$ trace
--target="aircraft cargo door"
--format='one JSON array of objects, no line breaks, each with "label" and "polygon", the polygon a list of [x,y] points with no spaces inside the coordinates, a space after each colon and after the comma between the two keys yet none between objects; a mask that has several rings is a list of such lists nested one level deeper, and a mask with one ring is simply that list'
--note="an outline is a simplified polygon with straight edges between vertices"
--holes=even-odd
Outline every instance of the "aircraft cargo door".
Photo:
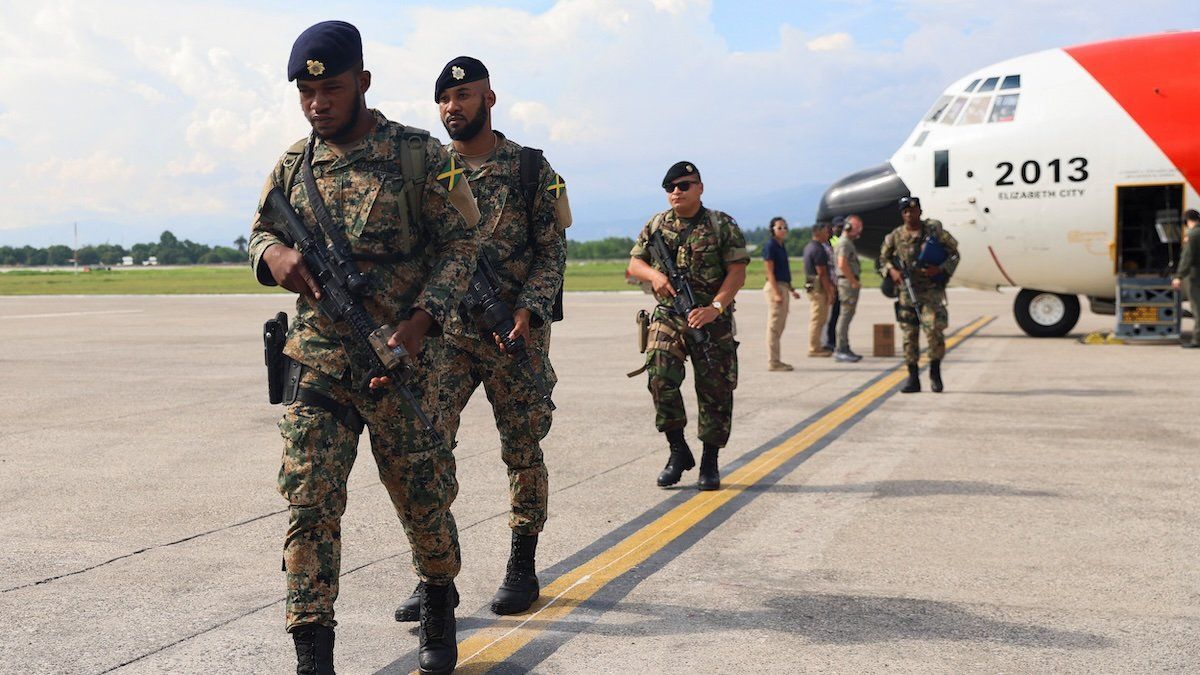
[{"label": "aircraft cargo door", "polygon": [[1173,340],[1178,338],[1180,329],[1180,297],[1171,287],[1171,279],[1180,251],[1181,233],[1180,229],[1183,204],[1183,184],[1176,184],[1117,186],[1115,264],[1117,276],[1117,336],[1132,340]]}]

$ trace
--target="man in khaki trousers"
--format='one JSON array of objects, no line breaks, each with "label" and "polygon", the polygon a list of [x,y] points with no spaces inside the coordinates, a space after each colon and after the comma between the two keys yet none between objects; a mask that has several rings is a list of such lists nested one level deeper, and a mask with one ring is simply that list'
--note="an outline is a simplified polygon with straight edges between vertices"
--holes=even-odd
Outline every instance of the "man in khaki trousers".
[{"label": "man in khaki trousers", "polygon": [[785,244],[788,228],[785,219],[777,216],[770,221],[771,237],[764,246],[762,255],[765,262],[766,274],[766,282],[763,288],[767,303],[768,312],[766,338],[769,358],[768,369],[773,372],[792,371],[794,367],[780,360],[780,341],[786,323],[791,298],[799,298],[799,293],[793,288],[789,262]]},{"label": "man in khaki trousers", "polygon": [[829,241],[832,226],[827,222],[818,222],[813,226],[812,239],[805,248],[803,254],[806,277],[806,288],[810,302],[810,315],[809,328],[810,344],[809,357],[831,357],[832,351],[823,348],[823,341],[825,326],[831,306],[836,296],[836,290],[829,273],[830,260],[824,244]]}]

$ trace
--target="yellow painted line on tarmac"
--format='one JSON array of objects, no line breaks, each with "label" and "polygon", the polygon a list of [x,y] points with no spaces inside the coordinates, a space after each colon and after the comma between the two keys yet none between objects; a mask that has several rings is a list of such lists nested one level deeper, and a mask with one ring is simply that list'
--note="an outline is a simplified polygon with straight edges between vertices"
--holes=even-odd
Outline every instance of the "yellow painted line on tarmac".
[{"label": "yellow painted line on tarmac", "polygon": [[[732,499],[890,392],[907,376],[907,372],[899,369],[888,374],[777,446],[766,451],[723,479],[721,490],[699,493],[594,558],[561,576],[541,590],[541,596],[530,613],[509,619],[503,619],[477,632],[458,645],[460,658],[456,673],[483,673],[510,657],[558,619],[562,619],[602,588],[660,550]],[[950,349],[975,333],[995,317],[982,316],[946,339],[946,348]]]}]

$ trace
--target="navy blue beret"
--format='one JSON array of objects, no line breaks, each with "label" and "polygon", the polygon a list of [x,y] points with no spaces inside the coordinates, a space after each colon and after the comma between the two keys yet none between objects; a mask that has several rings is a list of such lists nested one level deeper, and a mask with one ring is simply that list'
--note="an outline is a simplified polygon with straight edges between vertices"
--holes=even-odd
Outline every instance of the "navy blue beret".
[{"label": "navy blue beret", "polygon": [[459,56],[447,63],[436,80],[434,100],[437,102],[442,92],[449,88],[489,78],[489,73],[485,65],[477,59],[466,56]]},{"label": "navy blue beret", "polygon": [[671,166],[668,170],[662,182],[662,186],[665,188],[671,183],[682,177],[690,176],[694,176],[699,179],[700,175],[698,170],[693,163],[681,161]]},{"label": "navy blue beret", "polygon": [[314,25],[307,29],[296,39],[289,58],[287,72],[289,82],[298,79],[321,79],[339,75],[362,61],[362,43],[360,33],[356,27],[348,23],[340,21],[326,21]]},{"label": "navy blue beret", "polygon": [[917,208],[921,208],[921,203],[919,198],[914,196],[906,196],[900,198],[898,201],[898,206],[901,211],[914,205]]}]

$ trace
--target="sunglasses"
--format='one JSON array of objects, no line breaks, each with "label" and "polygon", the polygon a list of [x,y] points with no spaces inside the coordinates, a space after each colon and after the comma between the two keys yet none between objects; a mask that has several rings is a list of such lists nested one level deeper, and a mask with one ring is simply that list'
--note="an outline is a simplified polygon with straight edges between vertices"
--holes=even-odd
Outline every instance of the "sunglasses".
[{"label": "sunglasses", "polygon": [[665,192],[669,194],[675,191],[676,187],[680,192],[688,192],[692,186],[698,184],[700,181],[683,181],[679,182],[673,183],[664,186]]}]

